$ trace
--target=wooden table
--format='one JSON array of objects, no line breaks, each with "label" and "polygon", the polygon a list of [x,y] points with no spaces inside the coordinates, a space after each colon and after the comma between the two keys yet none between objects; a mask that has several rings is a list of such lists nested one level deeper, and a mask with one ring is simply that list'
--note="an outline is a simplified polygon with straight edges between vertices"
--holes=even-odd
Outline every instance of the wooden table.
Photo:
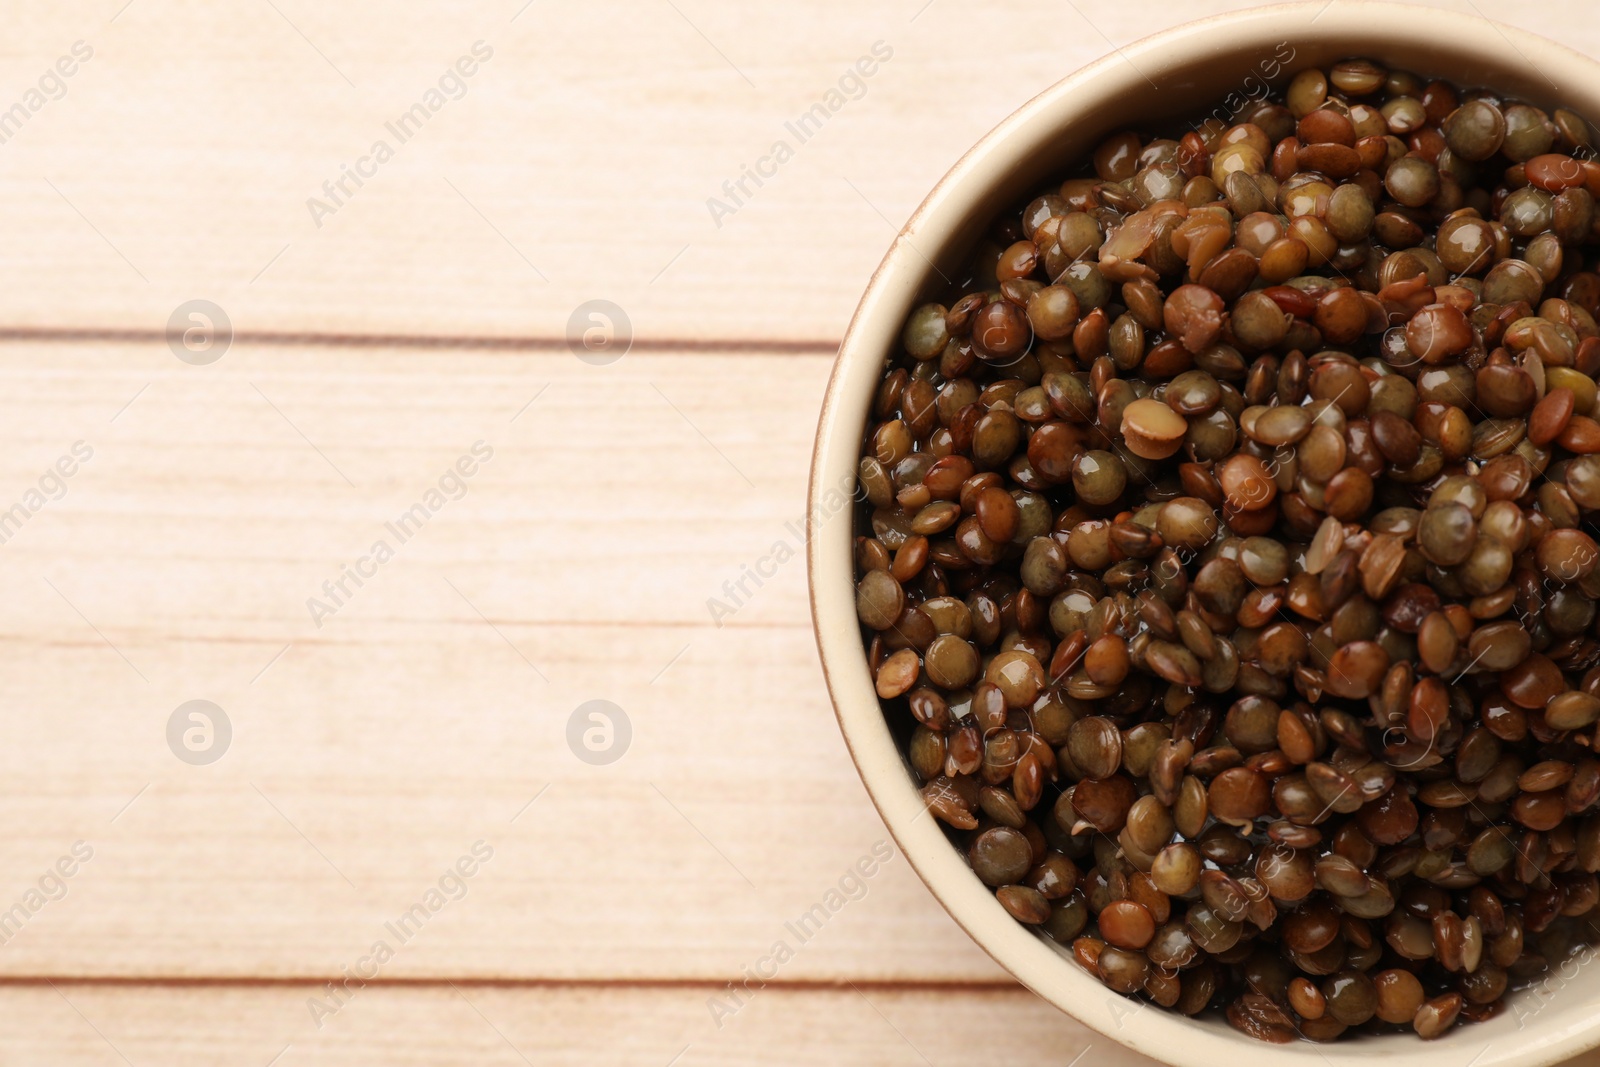
[{"label": "wooden table", "polygon": [[[1026,98],[1076,67],[1171,20],[1168,4],[1131,0],[1081,16],[1070,3],[824,0],[790,7],[678,0],[314,4],[308,0],[72,0],[14,15],[0,50],[0,189],[7,211],[0,275],[0,677],[10,731],[0,754],[0,1061],[12,1064],[719,1063],[935,1064],[1138,1060],[1036,1001],[964,937],[897,856],[875,867],[802,943],[791,927],[887,836],[857,780],[832,719],[809,628],[798,530],[815,418],[837,337],[898,224],[961,151]],[[575,308],[609,300],[630,322],[600,359],[578,359],[566,341]],[[1511,20],[1600,53],[1600,26],[1570,3],[1507,8]],[[760,586],[730,602],[745,567],[780,557]]]}]

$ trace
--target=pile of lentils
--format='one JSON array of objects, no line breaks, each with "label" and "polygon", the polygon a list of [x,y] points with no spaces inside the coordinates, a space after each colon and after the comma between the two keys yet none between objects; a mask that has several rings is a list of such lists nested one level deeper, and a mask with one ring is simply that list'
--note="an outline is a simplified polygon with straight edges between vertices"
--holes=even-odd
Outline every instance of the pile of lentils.
[{"label": "pile of lentils", "polygon": [[1218,1012],[1243,1033],[1272,1042],[1407,1030],[1427,1039],[1506,1010],[1536,1011],[1507,992],[1558,981],[1561,965],[1596,939],[1600,860],[1600,635],[1596,527],[1600,519],[1600,275],[1593,266],[1600,174],[1583,118],[1356,59],[1297,73],[1283,91],[1167,138],[1126,131],[1103,140],[1085,169],[998,220],[945,301],[916,308],[886,365],[864,438],[855,557],[858,610],[875,687],[930,809],[1010,916],[1043,932],[1109,988],[1191,1016]]}]

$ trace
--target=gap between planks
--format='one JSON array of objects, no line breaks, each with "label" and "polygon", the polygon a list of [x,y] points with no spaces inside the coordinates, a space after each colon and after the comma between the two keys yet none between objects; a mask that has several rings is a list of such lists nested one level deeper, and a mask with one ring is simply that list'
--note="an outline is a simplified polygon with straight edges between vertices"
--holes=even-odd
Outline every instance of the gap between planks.
[{"label": "gap between planks", "polygon": [[[569,348],[567,339],[560,337],[528,336],[495,336],[269,331],[235,331],[231,343],[273,347],[335,347],[355,349],[479,350],[510,352],[556,352]],[[757,352],[778,355],[835,355],[841,343],[836,340],[708,339],[635,337],[627,351],[641,353],[719,355]],[[0,343],[166,343],[166,331],[150,329],[81,329],[61,327],[0,327]]]},{"label": "gap between planks", "polygon": [[[362,983],[369,988],[431,989],[456,987],[494,989],[626,989],[649,990],[697,989],[718,990],[741,980],[740,974],[723,979],[695,978],[634,978],[593,976],[517,978],[511,977],[457,976],[379,977]],[[91,988],[145,987],[152,988],[219,988],[298,987],[339,980],[340,975],[258,976],[80,976],[39,974],[0,976],[0,987],[65,986]],[[1019,982],[1008,979],[950,981],[864,978],[810,979],[767,980],[760,988],[798,992],[833,992],[855,987],[887,992],[950,994],[1028,992]]]}]

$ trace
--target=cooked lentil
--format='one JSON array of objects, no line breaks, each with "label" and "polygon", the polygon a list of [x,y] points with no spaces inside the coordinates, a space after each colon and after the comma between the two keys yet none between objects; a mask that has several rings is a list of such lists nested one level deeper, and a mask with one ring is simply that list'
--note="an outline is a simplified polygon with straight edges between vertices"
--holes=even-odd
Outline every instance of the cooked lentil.
[{"label": "cooked lentil", "polygon": [[1008,914],[1050,939],[1112,990],[1190,1015],[1211,1012],[1267,1042],[1410,1030],[1427,1039],[1504,1010],[1504,1000],[1597,938],[1600,897],[1600,352],[1600,171],[1583,118],[1355,59],[1297,73],[1281,93],[1168,138],[1124,130],[1104,139],[1082,171],[995,222],[959,288],[910,312],[863,435],[856,601],[874,684],[929,806]]}]

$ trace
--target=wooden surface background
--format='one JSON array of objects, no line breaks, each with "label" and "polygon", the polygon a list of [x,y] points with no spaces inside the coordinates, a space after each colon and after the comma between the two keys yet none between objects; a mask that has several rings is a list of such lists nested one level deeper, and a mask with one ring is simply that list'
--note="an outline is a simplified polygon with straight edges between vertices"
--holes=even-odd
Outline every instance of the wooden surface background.
[{"label": "wooden surface background", "polygon": [[[0,690],[9,731],[0,753],[0,1062],[41,1064],[670,1063],[950,1064],[1138,1061],[1032,998],[969,942],[895,856],[736,1014],[712,1007],[885,833],[857,780],[835,727],[813,647],[797,533],[816,413],[837,338],[897,226],[960,153],[1022,101],[1077,67],[1175,19],[1171,4],[936,0],[749,5],[719,0],[492,0],[406,4],[294,0],[72,0],[13,11],[0,50],[0,514],[0,635]],[[706,207],[876,44],[893,53],[812,139],[720,219]],[[609,299],[631,320],[632,350],[607,366],[576,359],[564,340],[575,307]],[[168,318],[193,298],[224,308],[235,335],[220,360],[199,367],[175,358]],[[168,719],[187,700],[213,701],[232,727],[222,758],[193,766],[168,747]],[[611,701],[632,727],[624,756],[593,766],[568,747],[569,718],[588,700]],[[1574,1],[1496,9],[1505,19],[1600,54],[1600,26]],[[479,442],[491,453],[405,544],[385,531]],[[404,145],[386,130],[480,42],[491,53]],[[403,944],[386,927],[420,902],[476,843],[492,853]],[[715,621],[706,602],[782,541],[795,553],[734,615]],[[331,616],[315,620],[306,603],[383,538],[396,549]],[[382,138],[395,152],[329,213],[306,206]],[[47,474],[79,441],[93,455],[60,481]],[[47,73],[80,42],[93,53],[60,82]],[[49,874],[78,842],[93,855],[64,880]],[[337,1001],[323,987],[353,972],[371,979]],[[367,961],[380,939],[395,950],[375,971]],[[1238,5],[1192,0],[1194,14]]]}]

